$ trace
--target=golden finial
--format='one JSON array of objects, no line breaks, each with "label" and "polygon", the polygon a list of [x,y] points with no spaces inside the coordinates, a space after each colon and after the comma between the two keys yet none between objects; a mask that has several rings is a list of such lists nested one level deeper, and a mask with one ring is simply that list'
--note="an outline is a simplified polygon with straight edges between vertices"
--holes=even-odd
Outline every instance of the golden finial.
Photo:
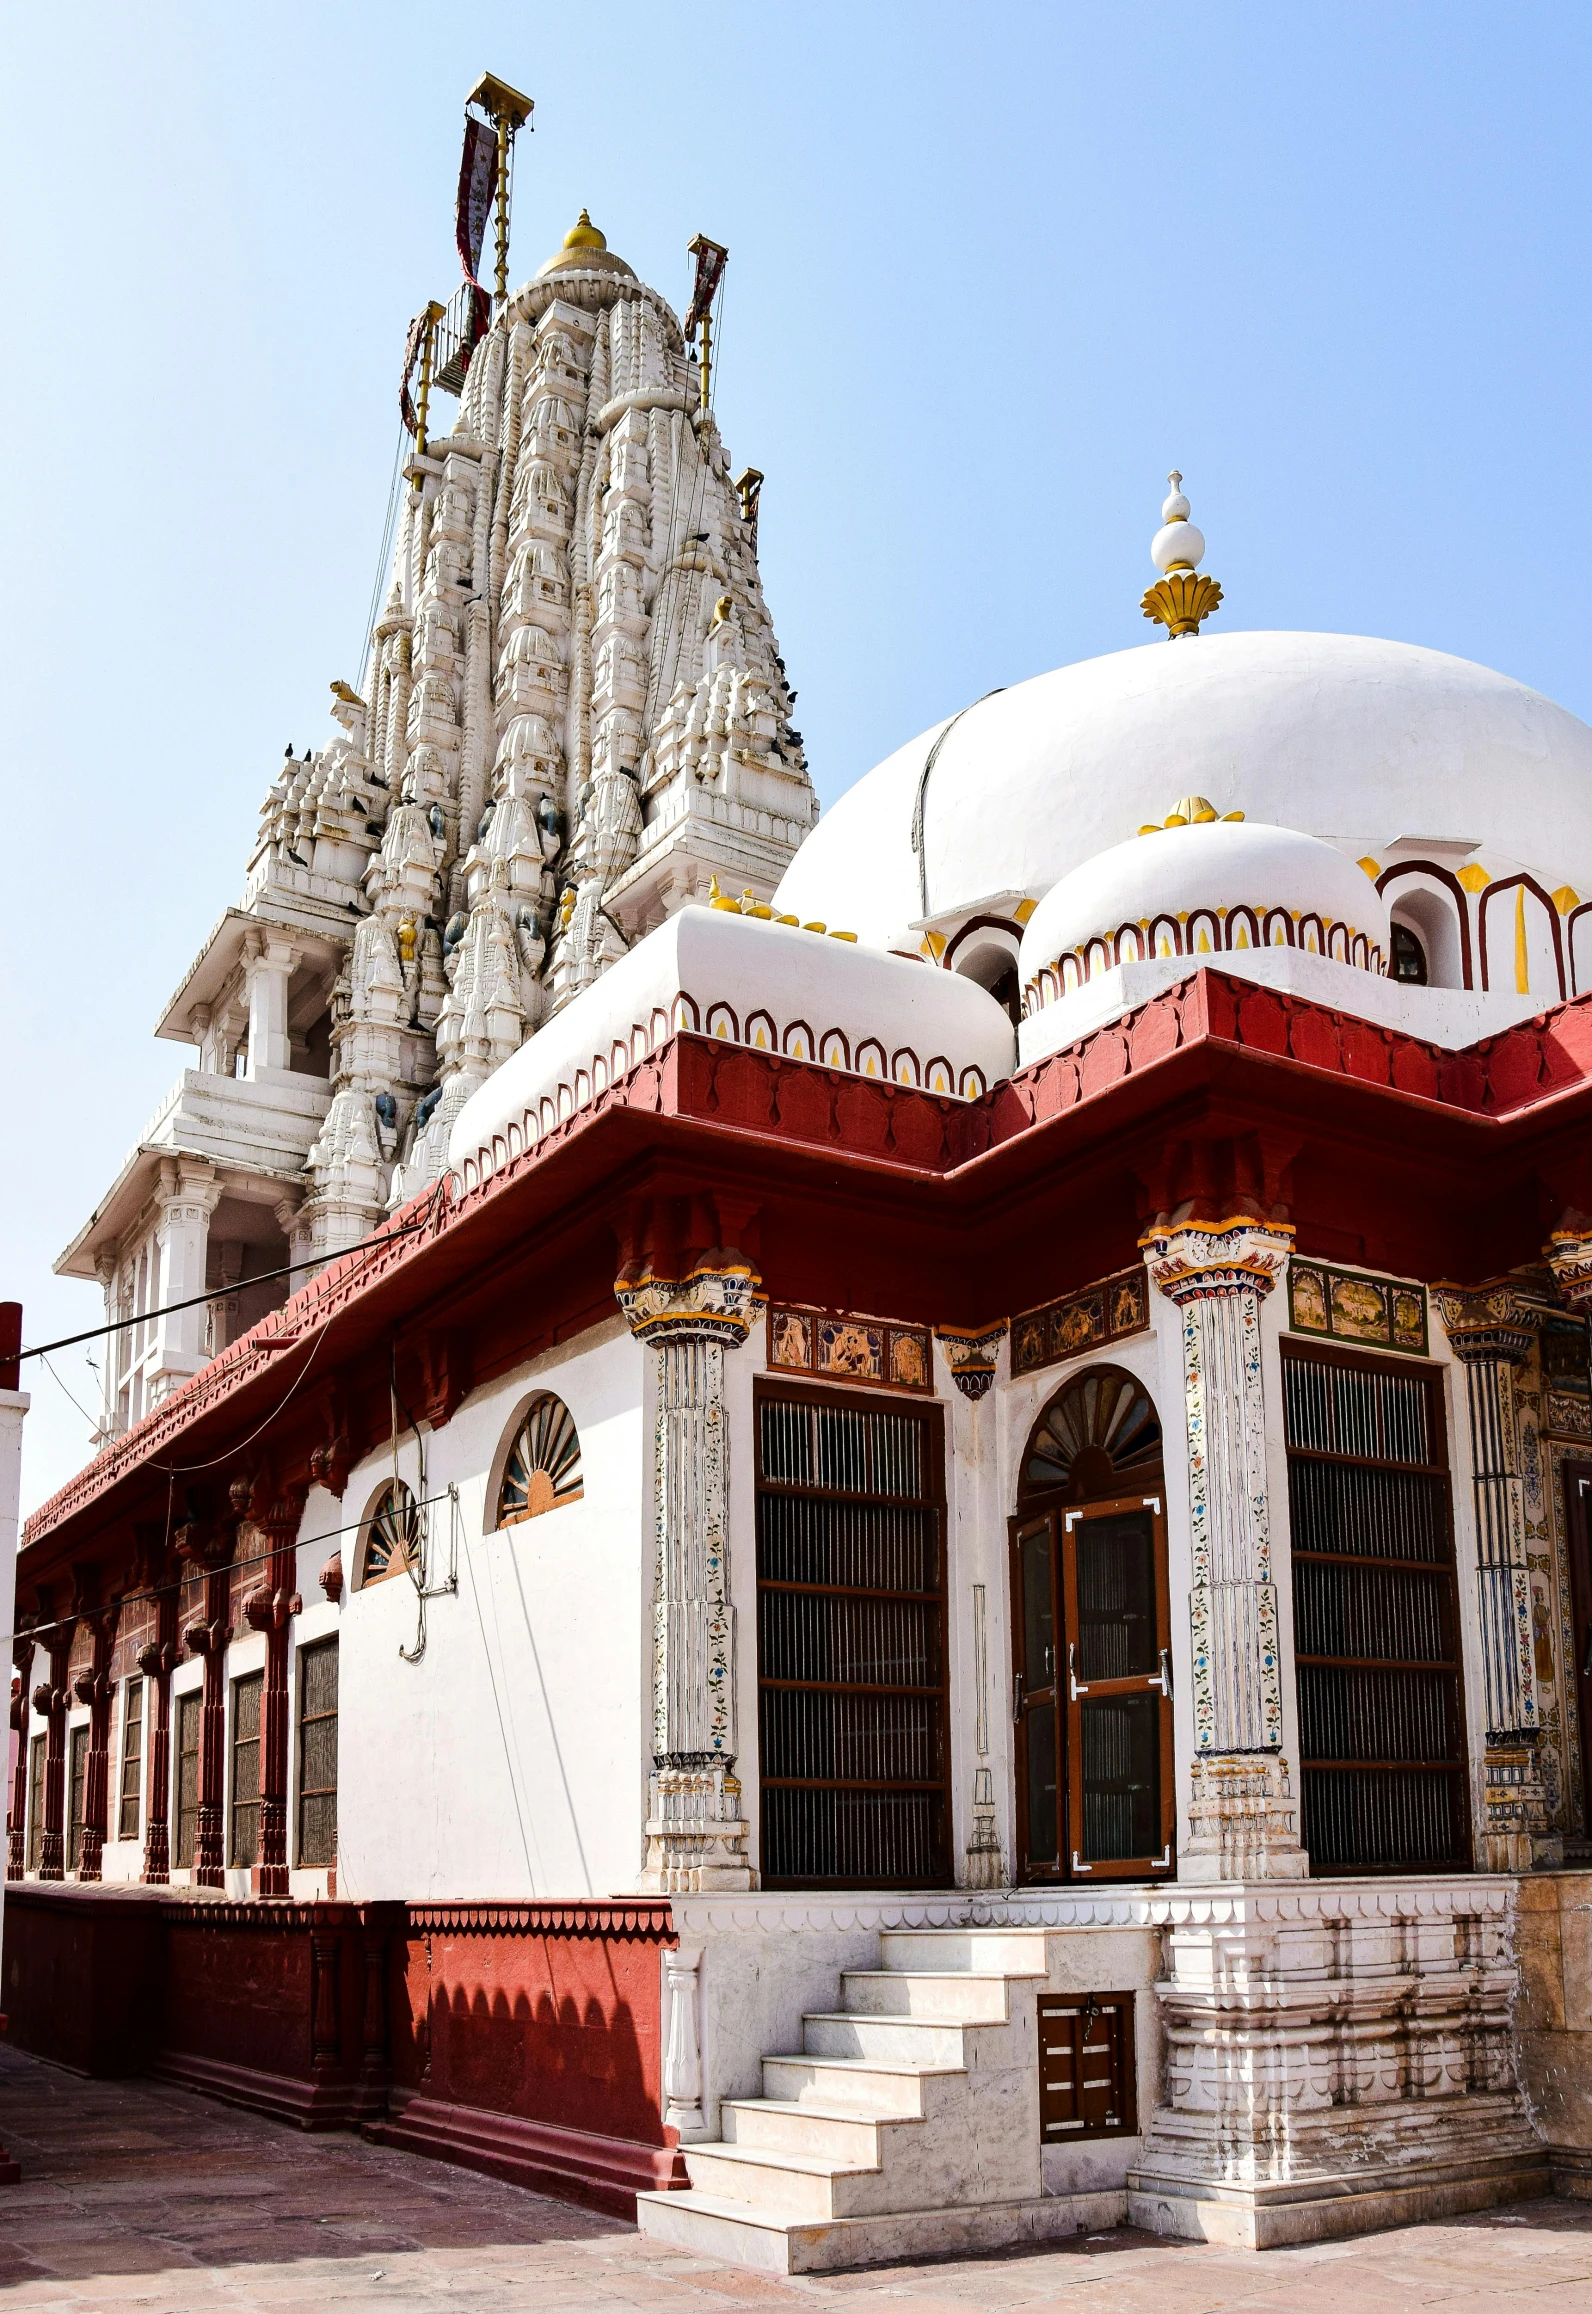
[{"label": "golden finial", "polygon": [[407,964],[412,962],[415,954],[417,935],[417,927],[413,916],[406,915],[400,922],[397,929],[398,945],[402,963]]},{"label": "golden finial", "polygon": [[710,880],[708,903],[710,907],[729,912],[741,913],[739,901],[724,894],[718,885],[715,875]]},{"label": "golden finial", "polygon": [[587,210],[583,207],[575,224],[564,237],[562,246],[567,249],[588,248],[600,250],[607,250],[606,236],[592,224]]},{"label": "golden finial", "polygon": [[1142,824],[1137,832],[1141,836],[1194,825],[1212,824],[1220,820],[1224,822],[1242,822],[1246,816],[1242,810],[1220,814],[1210,800],[1201,796],[1188,796],[1178,800],[1163,822]]},{"label": "golden finial", "polygon": [[1182,475],[1174,469],[1167,477],[1172,488],[1162,507],[1162,527],[1151,542],[1151,558],[1164,576],[1141,597],[1143,616],[1166,627],[1170,640],[1198,633],[1201,624],[1223,600],[1220,583],[1196,570],[1205,552],[1205,537],[1189,519],[1189,502],[1181,490]]},{"label": "golden finial", "polygon": [[576,888],[572,883],[565,886],[560,901],[560,931],[567,931],[576,905],[577,897]]}]

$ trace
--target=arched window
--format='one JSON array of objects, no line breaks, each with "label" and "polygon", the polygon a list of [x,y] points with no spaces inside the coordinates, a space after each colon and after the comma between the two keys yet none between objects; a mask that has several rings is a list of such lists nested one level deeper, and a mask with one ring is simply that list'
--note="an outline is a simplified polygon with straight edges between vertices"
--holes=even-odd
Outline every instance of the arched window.
[{"label": "arched window", "polygon": [[1395,919],[1392,926],[1391,978],[1398,982],[1411,985],[1426,985],[1428,981],[1428,966],[1424,947],[1417,933],[1408,925]]},{"label": "arched window", "polygon": [[1126,1493],[1159,1475],[1162,1455],[1162,1429],[1153,1403],[1141,1382],[1120,1368],[1098,1366],[1077,1377],[1046,1407],[1029,1439],[1019,1482],[1022,1500],[1058,1496],[1074,1502]]},{"label": "arched window", "polygon": [[418,1511],[411,1491],[402,1481],[392,1480],[383,1487],[371,1507],[359,1541],[353,1585],[355,1591],[411,1570],[418,1562],[420,1540]]},{"label": "arched window", "polygon": [[542,1394],[533,1399],[523,1415],[508,1452],[499,1489],[495,1523],[500,1527],[532,1518],[580,1500],[584,1492],[579,1441],[574,1421],[566,1405],[553,1394]]}]

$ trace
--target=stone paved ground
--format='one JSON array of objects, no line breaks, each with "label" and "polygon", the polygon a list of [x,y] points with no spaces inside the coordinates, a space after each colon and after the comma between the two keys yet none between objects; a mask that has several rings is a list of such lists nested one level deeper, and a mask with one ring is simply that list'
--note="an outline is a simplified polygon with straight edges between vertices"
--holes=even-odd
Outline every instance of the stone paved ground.
[{"label": "stone paved ground", "polygon": [[1345,2244],[1255,2256],[1163,2242],[1125,2230],[1055,2250],[788,2281],[749,2275],[646,2244],[633,2228],[467,2173],[337,2135],[309,2136],[157,2084],[85,2082],[0,2045],[0,2140],[24,2165],[24,2183],[0,2190],[0,2309],[169,2309],[186,2314],[402,2309],[408,2313],[587,2314],[590,2309],[793,2310],[793,2314],[1257,2314],[1355,2314],[1406,2309],[1592,2311],[1592,2204],[1542,2201],[1456,2223],[1412,2228]]}]

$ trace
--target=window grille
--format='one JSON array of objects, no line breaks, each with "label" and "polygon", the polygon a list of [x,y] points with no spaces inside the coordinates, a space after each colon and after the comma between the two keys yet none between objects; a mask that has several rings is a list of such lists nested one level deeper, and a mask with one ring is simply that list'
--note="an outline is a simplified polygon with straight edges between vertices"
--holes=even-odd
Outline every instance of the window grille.
[{"label": "window grille", "polygon": [[91,1729],[86,1723],[69,1730],[69,1819],[68,1869],[75,1871],[80,1869],[82,1860],[87,1761]]},{"label": "window grille", "polygon": [[387,1486],[374,1504],[360,1544],[354,1589],[360,1589],[410,1570],[419,1563],[419,1512],[410,1488],[396,1479]]},{"label": "window grille", "polygon": [[177,1712],[175,1844],[171,1860],[175,1867],[192,1867],[195,1857],[197,1825],[202,1692],[194,1688],[177,1697]]},{"label": "window grille", "polygon": [[763,1873],[776,1886],[939,1886],[949,1884],[945,1643],[943,1442],[939,1410],[769,1389],[758,1397],[758,1623]]},{"label": "window grille", "polygon": [[534,1400],[524,1416],[506,1460],[497,1507],[497,1525],[501,1527],[529,1519],[582,1499],[583,1481],[579,1440],[573,1417],[560,1398],[545,1393]]},{"label": "window grille", "polygon": [[37,1871],[41,1865],[44,1828],[47,1736],[41,1733],[31,1738],[29,1766],[29,1791],[27,1841],[27,1869]]},{"label": "window grille", "polygon": [[260,1807],[261,1720],[264,1674],[256,1673],[233,1682],[229,1862],[236,1867],[251,1867],[258,1863]]},{"label": "window grille", "polygon": [[135,1840],[139,1835],[142,1780],[142,1752],[145,1681],[141,1676],[127,1679],[124,1686],[123,1736],[120,1770],[118,1836],[121,1840]]},{"label": "window grille", "polygon": [[298,1863],[305,1868],[331,1865],[336,1858],[337,1796],[338,1641],[333,1638],[299,1650],[298,1809]]},{"label": "window grille", "polygon": [[1302,1833],[1314,1874],[1428,1869],[1468,1863],[1463,1727],[1450,1489],[1442,1402],[1436,1374],[1348,1353],[1284,1348],[1283,1375],[1290,1504],[1302,1791]]}]

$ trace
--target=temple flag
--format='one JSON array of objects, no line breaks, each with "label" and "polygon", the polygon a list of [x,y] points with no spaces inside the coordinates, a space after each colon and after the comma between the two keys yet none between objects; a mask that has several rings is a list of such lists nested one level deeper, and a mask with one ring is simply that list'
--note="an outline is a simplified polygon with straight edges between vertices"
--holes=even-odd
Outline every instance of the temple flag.
[{"label": "temple flag", "polygon": [[498,163],[497,132],[494,126],[467,115],[458,187],[456,218],[456,241],[465,277],[479,288],[479,268],[487,222],[497,185]]},{"label": "temple flag", "polygon": [[400,408],[403,424],[411,436],[418,436],[418,420],[410,388],[425,332],[426,316],[423,309],[411,322],[406,342],[400,389]]}]

